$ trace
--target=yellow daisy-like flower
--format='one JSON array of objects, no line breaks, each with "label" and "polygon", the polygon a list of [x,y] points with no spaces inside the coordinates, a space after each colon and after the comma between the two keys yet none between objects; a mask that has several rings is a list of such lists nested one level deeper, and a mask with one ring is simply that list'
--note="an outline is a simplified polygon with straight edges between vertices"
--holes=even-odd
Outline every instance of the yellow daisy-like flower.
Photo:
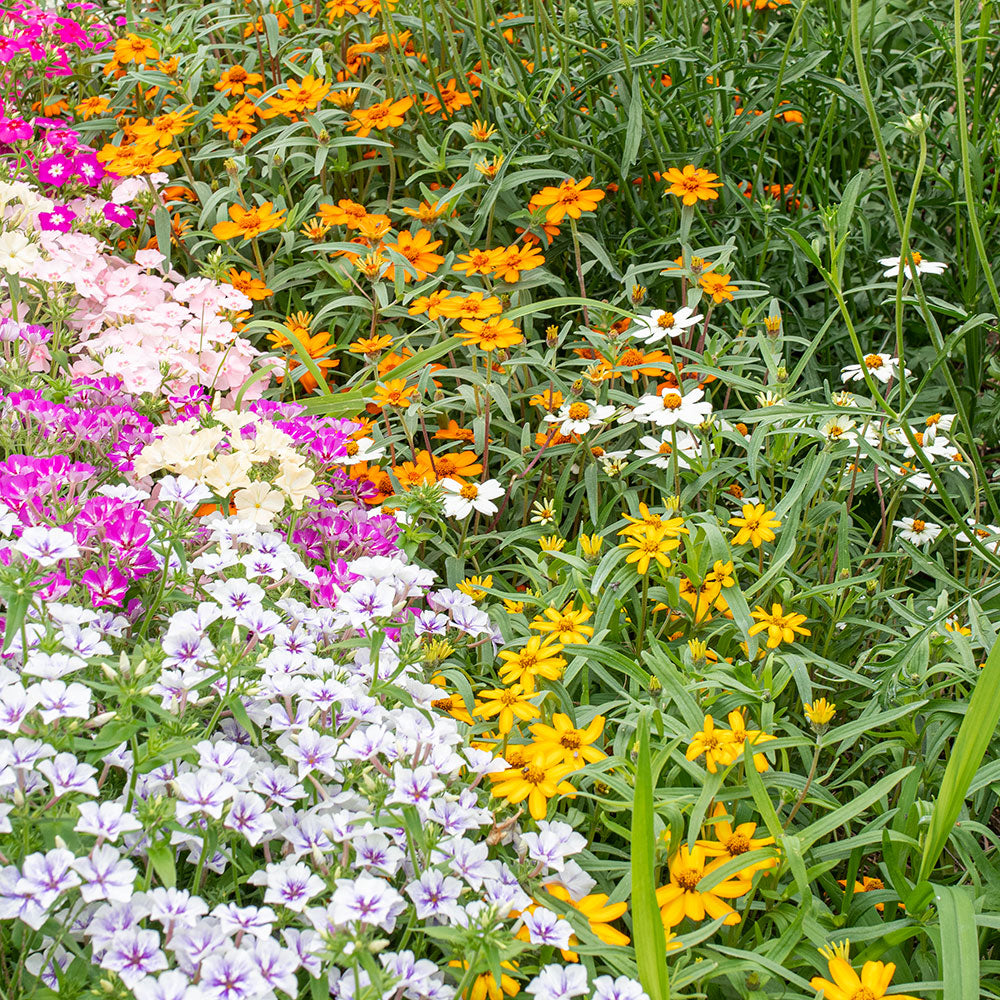
[{"label": "yellow daisy-like flower", "polygon": [[641,575],[646,575],[653,560],[666,570],[672,563],[667,553],[679,547],[679,540],[675,537],[670,537],[668,525],[662,524],[658,527],[646,527],[643,533],[629,534],[619,548],[632,549],[626,558],[627,563],[634,564],[637,572]]},{"label": "yellow daisy-like flower", "polygon": [[715,773],[718,765],[727,766],[734,761],[739,751],[733,740],[733,734],[725,730],[717,729],[712,715],[705,715],[702,730],[694,734],[686,752],[686,758],[692,762],[704,753],[706,767],[710,773]]},{"label": "yellow daisy-like flower", "polygon": [[774,541],[776,536],[773,529],[779,527],[781,523],[774,511],[767,511],[764,504],[748,504],[743,504],[741,516],[730,518],[728,524],[740,528],[733,540],[733,545],[740,545],[750,541],[753,546],[758,548],[766,541]]},{"label": "yellow daisy-like flower", "polygon": [[481,600],[485,597],[487,592],[493,585],[493,576],[490,574],[482,577],[478,576],[472,576],[463,580],[457,585],[457,589],[477,601]]},{"label": "yellow daisy-like flower", "polygon": [[914,997],[902,994],[886,994],[897,966],[892,963],[869,961],[864,963],[860,975],[854,970],[849,961],[849,940],[818,951],[827,960],[829,973],[832,981],[816,976],[809,982],[813,989],[821,992],[825,1000],[879,1000],[890,995],[895,1000],[919,1000]]},{"label": "yellow daisy-like flower", "polygon": [[533,759],[520,766],[511,768],[498,774],[491,774],[490,779],[494,782],[492,796],[506,798],[512,805],[527,800],[530,814],[537,821],[545,818],[548,810],[548,801],[555,796],[565,794],[573,795],[576,791],[571,784],[562,779],[576,769],[574,765],[565,763],[561,751],[556,747],[548,751],[535,755]]},{"label": "yellow daisy-like flower", "polygon": [[537,678],[555,681],[561,677],[567,661],[559,655],[564,647],[558,640],[550,636],[532,636],[524,647],[515,651],[502,650],[498,655],[505,664],[499,668],[499,674],[504,683],[519,683],[527,693],[534,693]]},{"label": "yellow daisy-like flower", "polygon": [[669,866],[670,882],[656,891],[656,899],[660,909],[662,922],[667,929],[674,927],[687,917],[697,922],[708,916],[712,919],[723,917],[726,926],[740,923],[740,915],[724,900],[743,896],[751,889],[751,881],[740,877],[726,879],[707,890],[699,890],[698,885],[704,877],[726,862],[722,858],[709,861],[703,848],[697,845],[691,849],[683,844],[671,861]]},{"label": "yellow daisy-like flower", "polygon": [[510,732],[514,725],[515,718],[521,721],[528,721],[539,717],[541,713],[539,707],[528,701],[528,694],[520,684],[515,684],[507,688],[494,689],[481,692],[481,704],[477,706],[476,713],[479,718],[486,719],[497,717],[499,731],[504,735]]},{"label": "yellow daisy-like flower", "polygon": [[586,605],[576,611],[571,602],[560,611],[553,607],[547,608],[528,625],[530,629],[552,635],[567,644],[585,644],[594,633],[593,627],[583,624],[594,614]]},{"label": "yellow daisy-like flower", "polygon": [[[733,827],[726,818],[728,809],[721,803],[717,803],[712,816],[717,820],[711,828],[716,840],[699,840],[695,843],[703,849],[707,857],[718,858],[729,861],[753,850],[774,844],[774,837],[755,838],[756,823],[743,823]],[[776,867],[778,863],[777,858],[770,858],[750,865],[738,873],[739,879],[750,879],[756,871],[767,870]]]},{"label": "yellow daisy-like flower", "polygon": [[836,704],[827,702],[825,698],[820,698],[811,703],[803,703],[803,709],[805,714],[809,721],[815,726],[824,726],[832,720],[835,714],[836,708]]},{"label": "yellow daisy-like flower", "polygon": [[751,614],[758,622],[749,629],[748,635],[752,636],[767,631],[767,648],[774,649],[783,642],[790,644],[796,642],[796,635],[811,636],[811,631],[800,626],[807,620],[805,615],[793,613],[784,614],[782,604],[774,603],[769,613],[758,605]]},{"label": "yellow daisy-like flower", "polygon": [[547,750],[553,747],[559,748],[566,762],[581,766],[586,763],[594,763],[605,758],[606,754],[591,745],[603,734],[605,716],[597,715],[584,730],[575,728],[569,716],[556,712],[550,726],[539,723],[532,725],[529,730],[536,741],[536,747]]}]

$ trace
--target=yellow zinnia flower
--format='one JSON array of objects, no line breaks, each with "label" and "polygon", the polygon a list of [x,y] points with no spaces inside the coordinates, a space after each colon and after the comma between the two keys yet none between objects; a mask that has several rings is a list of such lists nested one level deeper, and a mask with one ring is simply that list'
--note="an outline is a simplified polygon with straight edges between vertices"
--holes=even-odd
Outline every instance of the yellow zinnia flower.
[{"label": "yellow zinnia flower", "polygon": [[776,536],[773,529],[779,527],[781,523],[774,511],[767,511],[764,504],[747,504],[742,505],[742,516],[731,518],[728,523],[740,528],[733,540],[733,545],[740,545],[750,541],[754,547],[759,547],[766,541],[774,541]]},{"label": "yellow zinnia flower", "polygon": [[[809,982],[813,989],[821,992],[825,1000],[880,1000],[885,997],[896,967],[893,963],[885,964],[879,961],[864,962],[860,976],[849,963],[849,940],[825,949],[820,949],[820,953],[827,961],[832,982],[821,977],[815,977]],[[919,1000],[911,996],[900,994],[890,994],[896,1000]]]},{"label": "yellow zinnia flower", "polygon": [[703,878],[726,862],[722,858],[708,862],[704,849],[697,845],[690,850],[686,845],[682,845],[671,861],[669,866],[670,882],[656,891],[656,897],[664,927],[673,928],[687,917],[697,922],[703,920],[707,914],[713,920],[724,916],[726,926],[740,923],[740,916],[724,899],[739,898],[751,889],[751,881],[739,877],[726,879],[709,890],[699,891],[698,886]]}]

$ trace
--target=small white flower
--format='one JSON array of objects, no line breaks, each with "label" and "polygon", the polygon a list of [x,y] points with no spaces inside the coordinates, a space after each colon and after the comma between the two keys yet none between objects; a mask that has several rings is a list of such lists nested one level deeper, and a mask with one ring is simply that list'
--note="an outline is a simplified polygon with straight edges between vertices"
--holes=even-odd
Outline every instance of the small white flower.
[{"label": "small white flower", "polygon": [[838,415],[826,421],[820,428],[821,433],[832,443],[844,442],[852,446],[857,444],[857,434],[854,430],[855,422],[845,416]]},{"label": "small white flower", "polygon": [[607,421],[616,411],[616,407],[609,405],[600,405],[595,402],[576,401],[562,406],[558,413],[546,415],[545,421],[559,424],[559,433],[563,435],[569,435],[574,433],[583,434]]},{"label": "small white flower", "polygon": [[[913,270],[909,262],[904,265],[902,256],[898,257],[888,257],[879,259],[879,263],[884,266],[883,277],[897,277],[902,266],[905,278],[912,280],[913,276]],[[911,251],[912,260],[918,274],[940,275],[947,269],[948,265],[942,262],[924,260],[919,252]]]},{"label": "small white flower", "polygon": [[690,469],[689,459],[698,457],[700,452],[700,443],[690,432],[682,430],[672,433],[670,428],[664,428],[659,438],[648,435],[640,439],[641,448],[637,449],[635,453],[638,458],[652,458],[652,465],[662,469],[670,468],[675,459],[679,469]]},{"label": "small white flower", "polygon": [[936,539],[943,529],[939,525],[917,518],[906,517],[893,521],[893,525],[899,529],[899,536],[915,545],[927,547]]},{"label": "small white flower", "polygon": [[506,490],[494,479],[487,480],[481,484],[463,483],[451,478],[445,478],[441,484],[445,494],[443,499],[445,514],[450,517],[463,518],[467,517],[474,511],[488,515],[495,514],[499,508],[493,501],[505,495]]},{"label": "small white flower", "polygon": [[701,388],[694,388],[682,396],[678,390],[669,387],[660,395],[647,395],[640,398],[637,405],[628,416],[628,420],[642,422],[651,422],[659,426],[670,426],[679,422],[692,426],[700,425],[712,413],[712,403],[703,400],[704,392]]},{"label": "small white flower", "polygon": [[[843,368],[841,373],[843,381],[860,381],[864,379],[864,372],[865,368],[875,379],[887,384],[898,372],[898,360],[885,353],[872,353],[865,356],[864,361],[864,368],[859,364],[848,365]],[[907,375],[912,374],[907,368],[905,371]]]},{"label": "small white flower", "polygon": [[703,319],[702,315],[694,314],[693,310],[685,306],[674,312],[655,310],[637,321],[631,332],[635,338],[649,344],[657,343],[666,338],[676,338],[682,335],[684,331]]}]

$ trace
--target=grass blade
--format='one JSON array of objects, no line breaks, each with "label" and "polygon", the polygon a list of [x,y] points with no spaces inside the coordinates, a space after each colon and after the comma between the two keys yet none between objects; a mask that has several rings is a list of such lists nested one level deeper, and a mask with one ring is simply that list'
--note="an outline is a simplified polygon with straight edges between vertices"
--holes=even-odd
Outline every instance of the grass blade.
[{"label": "grass blade", "polygon": [[640,981],[650,1000],[669,1000],[669,988],[664,931],[655,895],[655,833],[654,828],[652,774],[650,759],[648,715],[642,714],[638,724],[638,753],[634,807],[632,819],[632,856],[631,860],[632,890],[631,906],[633,921],[634,946]]},{"label": "grass blade", "polygon": [[970,699],[966,713],[955,740],[935,804],[924,844],[918,881],[927,879],[945,846],[964,803],[968,789],[982,761],[1000,719],[1000,642],[993,645]]},{"label": "grass blade", "polygon": [[979,943],[972,897],[968,889],[958,886],[935,886],[934,891],[940,926],[940,959],[944,980],[943,1000],[966,1000],[980,995]]}]

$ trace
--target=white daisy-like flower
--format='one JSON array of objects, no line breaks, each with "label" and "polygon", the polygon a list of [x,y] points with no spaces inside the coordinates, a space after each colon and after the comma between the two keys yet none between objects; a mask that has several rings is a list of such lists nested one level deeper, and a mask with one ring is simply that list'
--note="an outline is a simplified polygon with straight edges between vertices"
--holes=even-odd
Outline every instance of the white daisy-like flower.
[{"label": "white daisy-like flower", "polygon": [[[899,360],[885,353],[872,353],[865,356],[864,361],[864,368],[859,364],[848,365],[843,368],[841,373],[843,381],[860,381],[864,379],[864,371],[866,370],[876,379],[887,384],[897,373]],[[905,373],[909,375],[910,371],[906,368]]]},{"label": "white daisy-like flower", "polygon": [[852,446],[856,446],[857,440],[856,425],[854,421],[845,416],[837,415],[827,420],[820,428],[821,433],[832,443],[844,442]]},{"label": "white daisy-like flower", "polygon": [[660,395],[648,395],[641,397],[629,416],[629,420],[639,422],[651,422],[659,426],[670,426],[679,422],[692,426],[700,425],[712,412],[712,403],[704,400],[704,389],[694,388],[682,396],[678,390],[669,387]]},{"label": "white daisy-like flower", "polygon": [[932,441],[939,434],[947,434],[951,429],[956,418],[956,414],[947,414],[935,413],[926,418],[925,422],[926,430],[925,432]]},{"label": "white daisy-like flower", "polygon": [[616,407],[609,405],[600,405],[593,401],[589,402],[575,401],[563,405],[557,414],[546,415],[544,421],[559,424],[559,434],[568,435],[574,433],[583,434],[607,421],[616,411]]},{"label": "white daisy-like flower", "polygon": [[344,464],[351,465],[363,462],[375,462],[385,455],[385,447],[376,446],[372,438],[368,437],[363,437],[356,440],[347,440],[344,445],[346,453],[342,458],[334,458],[333,461],[337,464]]},{"label": "white daisy-like flower", "polygon": [[941,526],[918,518],[906,517],[892,521],[894,526],[899,529],[899,536],[915,545],[926,547],[930,545],[943,530]]},{"label": "white daisy-like flower", "polygon": [[[905,265],[902,256],[881,258],[879,262],[884,268],[883,277],[898,277],[901,267],[906,278],[912,280],[913,276],[913,269],[908,261]],[[917,274],[941,275],[947,269],[948,265],[942,262],[924,260],[921,254],[915,251],[910,251]]]},{"label": "white daisy-like flower", "polygon": [[646,316],[639,319],[630,331],[635,338],[649,344],[657,343],[667,338],[676,338],[682,335],[684,331],[703,319],[702,315],[696,314],[689,307],[683,306],[675,312],[655,309]]},{"label": "white daisy-like flower", "polygon": [[937,492],[930,475],[918,469],[913,462],[909,462],[895,469],[896,473],[904,479],[904,487],[919,490],[923,492]]},{"label": "white daisy-like flower", "polygon": [[672,434],[670,428],[664,428],[659,438],[649,435],[643,436],[640,440],[641,447],[635,451],[636,457],[653,459],[651,464],[662,469],[670,468],[675,456],[678,469],[690,469],[689,459],[698,457],[700,453],[700,442],[690,432],[682,430]]},{"label": "white daisy-like flower", "polygon": [[506,491],[495,478],[479,484],[471,483],[463,483],[451,478],[445,478],[441,484],[444,494],[443,502],[446,515],[462,519],[469,516],[473,511],[488,515],[495,514],[499,508],[493,501],[504,495]]}]

